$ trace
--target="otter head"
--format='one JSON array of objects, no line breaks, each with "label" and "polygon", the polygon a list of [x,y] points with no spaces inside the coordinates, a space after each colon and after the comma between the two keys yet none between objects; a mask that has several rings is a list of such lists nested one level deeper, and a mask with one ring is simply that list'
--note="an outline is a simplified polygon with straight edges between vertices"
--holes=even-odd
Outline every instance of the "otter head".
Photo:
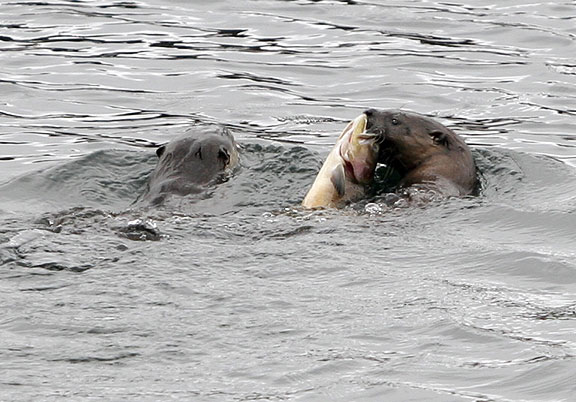
[{"label": "otter head", "polygon": [[449,152],[451,148],[464,144],[453,132],[444,126],[426,117],[413,113],[395,110],[382,110],[370,109],[364,112],[367,117],[367,131],[378,135],[380,139],[380,151],[379,158],[380,162],[392,165],[401,171],[409,171],[417,167],[430,158],[442,153]]},{"label": "otter head", "polygon": [[367,117],[367,132],[376,134],[380,140],[379,162],[383,163],[395,170],[403,177],[400,184],[404,186],[421,183],[431,182],[448,181],[457,186],[460,194],[469,194],[474,190],[476,183],[476,177],[475,166],[470,149],[462,139],[450,129],[428,117],[414,113],[395,110],[382,110],[370,109],[364,112]]},{"label": "otter head", "polygon": [[176,178],[183,183],[204,184],[213,180],[218,174],[236,166],[238,162],[238,154],[237,145],[232,136],[225,128],[219,126],[213,127],[196,126],[188,130],[185,135],[169,143],[158,148],[156,153],[160,159],[154,175],[166,178]]},{"label": "otter head", "polygon": [[146,200],[155,205],[161,204],[170,195],[174,194],[182,196],[201,193],[205,190],[206,186],[216,182],[222,178],[224,173],[236,167],[239,160],[238,147],[233,137],[223,126],[194,126],[182,136],[158,148],[156,153],[159,158],[158,164],[149,179],[146,191],[138,200]]}]

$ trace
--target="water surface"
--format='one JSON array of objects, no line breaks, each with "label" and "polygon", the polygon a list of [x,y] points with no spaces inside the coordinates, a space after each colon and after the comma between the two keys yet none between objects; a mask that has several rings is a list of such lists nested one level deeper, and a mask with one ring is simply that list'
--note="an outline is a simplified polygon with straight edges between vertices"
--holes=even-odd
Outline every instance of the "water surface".
[{"label": "water surface", "polygon": [[[0,390],[3,400],[162,400],[571,401],[576,396],[576,251],[576,63],[576,6],[573,1],[545,2],[329,1],[51,1],[7,1],[0,8],[0,273],[2,317],[0,321]],[[347,122],[369,107],[409,109],[433,117],[455,130],[471,145],[481,173],[481,196],[437,202],[423,208],[389,208],[364,201],[342,211],[302,211],[298,206],[323,159]],[[132,207],[155,163],[154,147],[183,133],[189,125],[213,122],[225,124],[242,144],[242,167],[235,177],[194,200],[181,200],[161,210]],[[138,220],[159,236],[140,242],[125,229]]]}]

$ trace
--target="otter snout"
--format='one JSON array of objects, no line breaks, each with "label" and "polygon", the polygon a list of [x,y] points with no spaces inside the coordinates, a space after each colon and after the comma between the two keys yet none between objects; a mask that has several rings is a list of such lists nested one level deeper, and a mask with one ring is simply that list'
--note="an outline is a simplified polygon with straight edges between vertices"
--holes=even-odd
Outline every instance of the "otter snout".
[{"label": "otter snout", "polygon": [[230,162],[231,158],[227,148],[223,146],[221,146],[218,152],[218,158],[223,162],[224,166],[228,166]]},{"label": "otter snout", "polygon": [[366,116],[366,132],[377,134],[379,135],[379,141],[383,141],[384,139],[387,124],[386,123],[387,118],[390,113],[388,111],[384,111],[372,108],[371,108],[364,111],[364,115]]}]

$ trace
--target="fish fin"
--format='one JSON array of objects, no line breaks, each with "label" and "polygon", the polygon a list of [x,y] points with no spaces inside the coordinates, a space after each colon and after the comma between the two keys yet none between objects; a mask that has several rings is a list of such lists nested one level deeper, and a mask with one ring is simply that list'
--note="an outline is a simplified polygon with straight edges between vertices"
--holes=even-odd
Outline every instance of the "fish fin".
[{"label": "fish fin", "polygon": [[345,193],[345,172],[343,164],[338,164],[333,170],[330,179],[336,190],[339,196],[342,197]]}]

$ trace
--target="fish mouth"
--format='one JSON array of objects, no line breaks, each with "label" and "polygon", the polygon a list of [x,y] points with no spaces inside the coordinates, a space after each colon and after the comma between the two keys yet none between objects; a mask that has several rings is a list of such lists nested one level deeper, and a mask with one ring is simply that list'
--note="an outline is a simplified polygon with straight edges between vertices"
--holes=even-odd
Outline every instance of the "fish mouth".
[{"label": "fish mouth", "polygon": [[361,114],[349,124],[342,134],[343,143],[340,148],[340,155],[343,161],[344,167],[346,174],[352,181],[362,184],[369,184],[373,179],[379,151],[378,134],[372,133],[366,131],[367,123],[367,114]]}]

